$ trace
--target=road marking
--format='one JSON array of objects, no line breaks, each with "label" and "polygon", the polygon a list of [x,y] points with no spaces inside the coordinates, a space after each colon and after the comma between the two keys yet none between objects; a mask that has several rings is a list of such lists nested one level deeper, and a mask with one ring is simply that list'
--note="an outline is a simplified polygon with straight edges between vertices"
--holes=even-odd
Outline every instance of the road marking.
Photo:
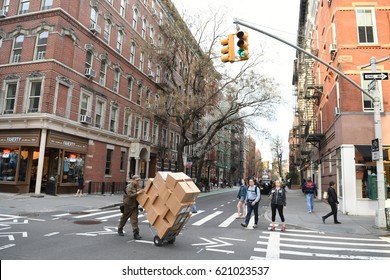
[{"label": "road marking", "polygon": [[2,250],[16,246],[16,244],[6,244],[8,245],[4,245],[0,247],[0,250]]},{"label": "road marking", "polygon": [[281,254],[294,255],[298,255],[308,257],[312,257],[330,258],[343,259],[347,259],[372,260],[390,260],[390,258],[386,257],[382,257],[362,256],[355,256],[336,254],[323,254],[308,252],[310,253],[293,251],[281,250],[280,252]]},{"label": "road marking", "polygon": [[[341,251],[360,252],[366,252],[377,253],[390,254],[390,250],[385,250],[365,249],[348,248],[336,247],[329,247],[305,245],[299,245],[283,243],[281,246],[284,247],[294,248],[305,249],[324,250],[333,251]],[[345,244],[348,245],[349,243]]]},{"label": "road marking", "polygon": [[231,254],[235,252],[233,250],[217,249],[216,248],[216,247],[233,246],[234,244],[223,240],[236,241],[244,242],[247,240],[241,239],[222,237],[216,238],[212,238],[212,240],[201,237],[202,238],[199,238],[207,242],[203,243],[192,244],[192,246],[205,246],[205,250],[209,251],[213,251],[222,253]]},{"label": "road marking", "polygon": [[0,237],[8,237],[8,239],[12,241],[15,240],[14,235],[15,234],[22,234],[22,237],[27,237],[27,235],[28,237],[27,232],[1,232],[0,235]]},{"label": "road marking", "polygon": [[116,214],[107,216],[96,218],[100,220],[108,219],[114,217],[118,217],[122,215],[122,213],[118,213]]},{"label": "road marking", "polygon": [[29,220],[34,221],[42,221],[43,222],[47,220],[42,219],[33,218],[29,218]]},{"label": "road marking", "polygon": [[92,213],[87,214],[83,215],[76,216],[73,218],[80,219],[78,218],[83,218],[95,216],[103,214],[118,212],[117,208],[116,210],[105,211]]},{"label": "road marking", "polygon": [[279,259],[280,257],[280,232],[272,232],[269,237],[269,239],[266,254],[266,259]]},{"label": "road marking", "polygon": [[[383,240],[370,238],[362,238],[346,237],[328,236],[313,235],[307,234],[298,234],[286,232],[284,232],[283,235],[283,237],[287,236],[302,237],[311,237],[321,239],[329,239],[333,240],[337,239],[342,240],[347,240],[362,241],[379,242],[383,242]],[[270,232],[264,231],[264,233],[272,233]]]},{"label": "road marking", "polygon": [[213,213],[198,221],[192,224],[192,225],[197,226],[199,226],[203,224],[217,216],[223,213],[223,211],[217,211]]},{"label": "road marking", "polygon": [[102,231],[96,231],[81,233],[76,233],[76,235],[93,236],[103,235],[110,234],[117,234],[117,227],[104,227],[104,230]]},{"label": "road marking", "polygon": [[71,215],[70,213],[65,213],[61,214],[51,215],[54,217],[61,217]]},{"label": "road marking", "polygon": [[196,213],[192,213],[191,217],[193,217],[206,211],[204,210],[197,210],[197,212]]},{"label": "road marking", "polygon": [[217,226],[220,227],[228,227],[232,222],[236,220],[236,218],[237,214],[235,213],[232,215],[227,219],[219,225]]},{"label": "road marking", "polygon": [[53,232],[45,235],[43,235],[47,237],[59,234],[59,232]]}]

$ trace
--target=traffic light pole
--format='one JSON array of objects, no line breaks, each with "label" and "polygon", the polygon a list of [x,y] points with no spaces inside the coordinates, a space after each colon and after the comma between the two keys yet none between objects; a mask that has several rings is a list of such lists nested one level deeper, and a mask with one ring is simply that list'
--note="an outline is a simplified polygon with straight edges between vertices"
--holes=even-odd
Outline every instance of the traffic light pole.
[{"label": "traffic light pole", "polygon": [[[303,53],[335,72],[346,80],[362,92],[373,101],[374,107],[374,124],[375,136],[378,140],[379,144],[379,159],[376,163],[377,171],[378,204],[375,217],[375,226],[382,228],[386,227],[385,206],[385,196],[384,173],[383,157],[382,140],[382,131],[380,113],[380,101],[379,94],[375,86],[374,96],[372,95],[355,82],[348,77],[343,73],[333,66],[307,51],[276,36],[252,26],[238,19],[234,19],[233,23],[239,25],[245,26],[286,44],[302,53]],[[372,68],[372,72],[376,72],[376,59],[372,57],[370,65]],[[386,59],[384,60],[390,59],[390,57]]]}]

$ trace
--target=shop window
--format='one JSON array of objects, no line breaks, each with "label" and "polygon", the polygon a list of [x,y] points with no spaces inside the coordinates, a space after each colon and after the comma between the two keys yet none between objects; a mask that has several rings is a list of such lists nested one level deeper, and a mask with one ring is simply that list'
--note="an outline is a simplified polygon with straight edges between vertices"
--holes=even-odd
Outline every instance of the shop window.
[{"label": "shop window", "polygon": [[0,180],[3,181],[15,181],[16,179],[16,172],[19,154],[19,150],[17,149],[4,148],[0,148]]},{"label": "shop window", "polygon": [[65,152],[63,166],[62,184],[63,183],[76,183],[78,179],[78,176],[83,176],[84,170],[84,159],[82,155],[80,154],[69,152]]},{"label": "shop window", "polygon": [[110,175],[111,173],[111,168],[112,156],[113,150],[109,149],[107,149],[106,159],[105,174],[106,175]]}]

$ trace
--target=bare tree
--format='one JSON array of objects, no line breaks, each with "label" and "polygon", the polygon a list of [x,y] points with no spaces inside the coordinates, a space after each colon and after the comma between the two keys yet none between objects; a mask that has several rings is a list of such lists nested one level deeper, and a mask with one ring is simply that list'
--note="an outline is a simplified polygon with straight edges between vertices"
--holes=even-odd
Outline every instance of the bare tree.
[{"label": "bare tree", "polygon": [[278,168],[279,177],[283,178],[282,169],[282,164],[283,148],[283,144],[281,139],[280,136],[275,136],[277,137],[272,138],[271,149],[274,155],[274,160],[277,170]]}]

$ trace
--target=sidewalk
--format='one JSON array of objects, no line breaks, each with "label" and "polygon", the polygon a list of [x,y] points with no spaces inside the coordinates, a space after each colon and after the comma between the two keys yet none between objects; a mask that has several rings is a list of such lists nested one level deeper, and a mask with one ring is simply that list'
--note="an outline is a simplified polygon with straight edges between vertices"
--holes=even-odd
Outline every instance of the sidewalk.
[{"label": "sidewalk", "polygon": [[[390,236],[390,232],[385,229],[380,229],[375,227],[375,216],[358,216],[346,215],[339,211],[338,214],[338,219],[342,224],[333,224],[333,215],[327,219],[325,225],[322,221],[322,216],[323,216],[330,212],[330,206],[323,201],[316,199],[314,202],[314,213],[307,213],[306,198],[300,189],[289,189],[287,192],[287,206],[284,210],[284,214],[286,223],[286,230],[288,230],[288,226],[291,225],[298,226],[317,231],[337,233],[344,234],[342,233],[361,235]],[[271,210],[269,207],[265,214],[265,218],[271,222]],[[281,222],[277,212],[276,217],[276,223]],[[263,199],[267,199],[265,196]]]}]

